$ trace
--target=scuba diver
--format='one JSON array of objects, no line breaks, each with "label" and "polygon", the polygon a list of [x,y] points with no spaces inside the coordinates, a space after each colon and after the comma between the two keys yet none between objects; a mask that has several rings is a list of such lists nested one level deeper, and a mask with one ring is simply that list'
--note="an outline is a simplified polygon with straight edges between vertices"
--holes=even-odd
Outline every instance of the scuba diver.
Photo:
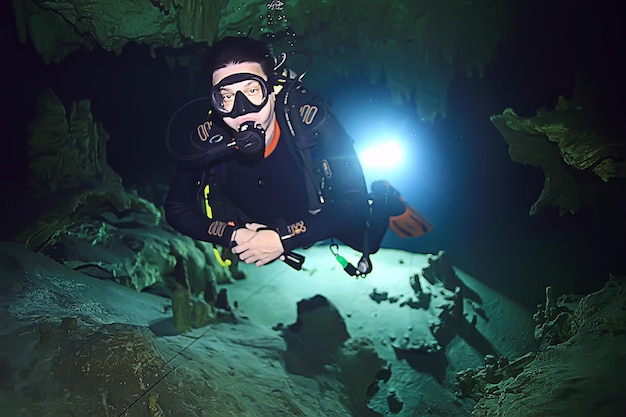
[{"label": "scuba diver", "polygon": [[[166,134],[168,149],[178,163],[165,203],[166,220],[173,228],[193,238],[228,248],[243,262],[261,266],[279,259],[297,269],[301,269],[304,257],[292,251],[311,246],[317,242],[331,240],[331,251],[351,276],[364,276],[373,270],[369,256],[377,251],[388,228],[404,237],[419,236],[433,228],[386,181],[375,181],[368,194],[362,169],[351,138],[318,96],[306,88],[296,73],[283,67],[287,54],[274,57],[265,43],[246,37],[227,37],[215,42],[207,53],[205,68],[211,77],[210,110],[193,128],[183,155],[172,149],[170,125]],[[356,267],[340,255],[335,239],[363,254]]]}]

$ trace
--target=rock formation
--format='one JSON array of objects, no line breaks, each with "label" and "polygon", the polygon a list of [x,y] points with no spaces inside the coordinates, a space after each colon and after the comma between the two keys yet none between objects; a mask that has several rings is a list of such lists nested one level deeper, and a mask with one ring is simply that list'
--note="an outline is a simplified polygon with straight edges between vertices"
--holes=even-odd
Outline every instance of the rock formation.
[{"label": "rock formation", "polygon": [[[68,0],[51,2],[44,0],[14,0],[13,4],[20,39],[25,42],[29,37],[45,62],[59,62],[72,52],[81,49],[91,50],[97,46],[117,54],[130,42],[147,45],[154,55],[165,53],[172,65],[189,65],[194,52],[175,52],[187,47],[193,50],[226,35],[250,35],[270,40],[277,53],[303,49],[315,57],[308,84],[317,89],[328,86],[329,80],[359,76],[387,86],[398,103],[413,105],[422,119],[429,120],[446,115],[446,91],[456,71],[469,75],[480,75],[491,60],[499,43],[508,36],[511,5],[484,0],[465,2],[396,2],[364,3],[352,0],[328,2],[274,1],[221,2],[216,0],[98,1]],[[394,50],[404,50],[406,54],[395,54]]]},{"label": "rock formation", "polygon": [[562,296],[556,301],[550,289],[546,290],[546,303],[539,306],[535,318],[537,325],[535,335],[542,344],[538,352],[525,355],[511,362],[487,358],[485,368],[458,373],[462,394],[478,400],[473,412],[474,417],[501,415],[516,417],[534,415],[579,416],[621,416],[626,408],[621,382],[626,369],[623,349],[626,344],[626,279],[613,277],[600,291],[577,299],[570,296]]},{"label": "rock formation", "polygon": [[511,109],[507,109],[500,115],[491,116],[491,120],[509,145],[509,153],[513,161],[534,166],[543,170],[545,177],[544,187],[538,199],[530,209],[530,214],[535,215],[547,206],[553,206],[563,213],[577,213],[583,205],[589,204],[600,195],[608,192],[609,188],[606,183],[626,178],[626,148],[623,139],[601,125],[591,112],[574,102],[570,102],[561,97],[555,109],[549,111],[542,109],[533,117],[520,117]]}]

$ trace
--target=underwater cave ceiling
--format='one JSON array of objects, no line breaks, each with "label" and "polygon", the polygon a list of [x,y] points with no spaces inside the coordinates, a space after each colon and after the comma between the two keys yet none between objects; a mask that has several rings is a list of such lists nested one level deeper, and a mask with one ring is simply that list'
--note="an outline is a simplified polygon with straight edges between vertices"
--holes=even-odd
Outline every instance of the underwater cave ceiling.
[{"label": "underwater cave ceiling", "polygon": [[[275,53],[303,50],[314,56],[313,66],[307,74],[307,82],[312,88],[321,89],[338,80],[364,77],[374,84],[385,84],[397,103],[411,103],[422,120],[429,121],[446,116],[446,92],[455,74],[480,75],[494,56],[497,48],[513,30],[513,14],[517,1],[495,2],[488,0],[461,1],[457,0],[433,1],[281,0],[246,1],[222,0],[109,0],[12,0],[17,28],[21,42],[30,41],[45,63],[58,63],[74,51],[91,50],[97,46],[119,55],[128,43],[147,45],[153,56],[162,55],[171,67],[191,65],[198,48],[224,36],[250,34],[270,41]],[[534,119],[518,117],[511,108],[490,119],[509,144],[511,158],[521,164],[527,164],[543,169],[546,179],[543,191],[529,212],[536,215],[543,207],[553,206],[563,213],[574,213],[607,190],[606,182],[626,178],[626,151],[621,139],[602,132],[587,111],[585,104],[575,98],[570,104],[562,98],[556,109],[539,111]]]},{"label": "underwater cave ceiling", "polygon": [[[229,35],[250,35],[270,39],[275,52],[305,50],[315,56],[314,68],[306,76],[311,87],[324,87],[324,83],[337,78],[366,77],[373,83],[383,83],[390,89],[395,101],[413,103],[423,121],[445,116],[447,88],[455,73],[469,75],[480,74],[493,57],[499,43],[505,39],[515,0],[496,2],[489,0],[461,1],[457,0],[433,1],[284,0],[241,1],[229,0],[112,0],[108,1],[80,0],[12,0],[21,42],[29,38],[45,63],[59,63],[70,53],[82,49],[91,50],[97,46],[117,54],[130,42],[148,46],[154,55],[196,44],[210,44],[214,39]],[[168,59],[171,64],[188,65],[184,53]]]}]

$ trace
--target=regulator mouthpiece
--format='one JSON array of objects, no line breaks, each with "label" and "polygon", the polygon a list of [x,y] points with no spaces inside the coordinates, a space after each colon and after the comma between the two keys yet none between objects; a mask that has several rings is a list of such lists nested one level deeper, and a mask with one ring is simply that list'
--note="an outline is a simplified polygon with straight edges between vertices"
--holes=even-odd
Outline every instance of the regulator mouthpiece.
[{"label": "regulator mouthpiece", "polygon": [[238,150],[245,154],[250,155],[265,151],[265,130],[259,127],[256,127],[252,121],[244,122],[240,127],[239,130],[235,135],[235,140]]}]

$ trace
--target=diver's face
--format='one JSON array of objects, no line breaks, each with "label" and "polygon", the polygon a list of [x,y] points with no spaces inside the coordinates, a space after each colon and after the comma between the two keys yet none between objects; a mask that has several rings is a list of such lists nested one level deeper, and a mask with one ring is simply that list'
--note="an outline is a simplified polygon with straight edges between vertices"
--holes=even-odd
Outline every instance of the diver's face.
[{"label": "diver's face", "polygon": [[[244,122],[253,121],[255,125],[263,128],[266,132],[266,139],[271,138],[273,134],[273,130],[275,114],[275,94],[271,89],[268,93],[268,99],[266,104],[259,111],[248,113],[234,117],[223,117],[224,122],[230,127],[235,130],[239,130],[239,128]],[[237,92],[243,93],[252,104],[258,104],[260,89],[257,81],[244,80],[229,85],[222,95],[226,109],[234,104],[234,99]],[[227,77],[236,74],[244,73],[256,75],[267,81],[268,77],[264,73],[260,64],[255,62],[244,62],[242,63],[230,64],[213,72],[212,83],[214,86],[218,84]]]}]

